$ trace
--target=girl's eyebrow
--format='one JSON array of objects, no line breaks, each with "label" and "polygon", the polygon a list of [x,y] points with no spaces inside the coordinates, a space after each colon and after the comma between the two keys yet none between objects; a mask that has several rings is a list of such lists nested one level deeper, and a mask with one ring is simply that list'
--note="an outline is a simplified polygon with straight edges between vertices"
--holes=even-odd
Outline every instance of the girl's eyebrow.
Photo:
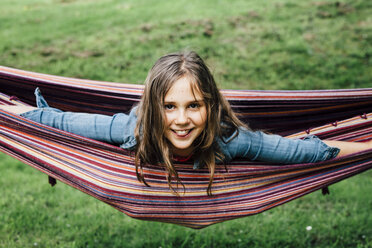
[{"label": "girl's eyebrow", "polygon": [[[195,100],[187,102],[188,103],[197,103],[204,102],[204,100],[202,99],[195,99]],[[174,104],[178,102],[174,101],[164,101],[164,103],[169,104]]]}]

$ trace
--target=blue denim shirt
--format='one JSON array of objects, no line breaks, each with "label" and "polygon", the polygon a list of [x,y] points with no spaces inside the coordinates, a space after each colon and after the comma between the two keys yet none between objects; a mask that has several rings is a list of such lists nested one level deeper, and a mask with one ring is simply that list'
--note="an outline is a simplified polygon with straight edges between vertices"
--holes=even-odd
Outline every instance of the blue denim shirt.
[{"label": "blue denim shirt", "polygon": [[[292,164],[295,163],[307,163],[323,161],[336,157],[339,152],[338,148],[328,146],[315,136],[308,136],[304,140],[298,139],[290,139],[282,137],[278,135],[269,134],[259,131],[250,131],[240,127],[239,134],[235,137],[224,140],[216,139],[221,151],[225,156],[225,162],[231,161],[235,158],[245,158],[254,161],[260,161],[272,163]],[[137,119],[135,107],[129,114],[119,113],[111,116],[95,114],[68,112],[64,112],[58,109],[50,108],[38,89],[35,92],[38,109],[21,114],[24,117],[40,123],[89,138],[118,145],[122,148],[129,150],[133,150],[137,144],[134,135],[134,131]],[[194,163],[194,168],[199,168],[199,163],[197,159]]]}]

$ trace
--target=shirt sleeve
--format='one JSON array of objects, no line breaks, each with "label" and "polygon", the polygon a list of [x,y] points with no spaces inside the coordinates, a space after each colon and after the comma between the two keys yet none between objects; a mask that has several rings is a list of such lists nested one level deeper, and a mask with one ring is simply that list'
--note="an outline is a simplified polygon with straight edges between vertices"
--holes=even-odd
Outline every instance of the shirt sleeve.
[{"label": "shirt sleeve", "polygon": [[237,158],[246,158],[253,161],[258,161],[287,164],[308,163],[323,161],[336,157],[340,150],[335,147],[330,147],[315,136],[309,136],[304,139],[293,139],[285,138],[281,136],[272,134],[268,134],[259,131],[255,132],[247,130],[241,128],[237,136],[226,142],[219,141],[220,147],[224,154],[227,161]]},{"label": "shirt sleeve", "polygon": [[119,113],[112,116],[97,114],[66,112],[50,107],[40,108],[21,114],[21,116],[34,121],[40,123],[59,129],[92,139],[105,142],[119,145],[123,148],[130,149],[134,147],[136,142],[134,135],[134,130],[136,123],[135,109],[132,110],[129,115]]}]

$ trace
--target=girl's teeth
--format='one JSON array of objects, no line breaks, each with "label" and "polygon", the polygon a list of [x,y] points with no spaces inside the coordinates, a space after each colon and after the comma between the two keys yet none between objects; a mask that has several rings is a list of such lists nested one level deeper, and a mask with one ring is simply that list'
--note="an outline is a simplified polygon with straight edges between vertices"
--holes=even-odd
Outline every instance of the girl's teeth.
[{"label": "girl's teeth", "polygon": [[175,132],[179,135],[183,135],[187,134],[188,131],[187,130],[183,130],[181,131],[177,131]]}]

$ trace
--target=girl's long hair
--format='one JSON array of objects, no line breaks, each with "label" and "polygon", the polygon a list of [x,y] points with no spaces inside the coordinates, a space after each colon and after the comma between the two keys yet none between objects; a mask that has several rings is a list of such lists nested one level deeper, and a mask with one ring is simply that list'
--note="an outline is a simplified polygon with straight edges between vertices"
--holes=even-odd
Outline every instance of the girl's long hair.
[{"label": "girl's long hair", "polygon": [[209,69],[204,62],[196,53],[192,52],[186,52],[174,53],[163,56],[156,62],[149,72],[145,82],[145,87],[143,95],[137,111],[138,118],[135,133],[137,144],[135,152],[135,158],[136,172],[138,180],[149,186],[144,177],[143,169],[146,164],[158,165],[163,166],[167,173],[167,180],[170,188],[175,194],[179,194],[172,185],[173,178],[184,187],[173,164],[172,159],[173,155],[168,141],[165,136],[166,131],[164,109],[164,98],[166,94],[175,82],[182,77],[188,77],[192,83],[192,89],[199,92],[203,95],[207,110],[207,118],[205,128],[199,136],[194,142],[194,157],[199,159],[200,164],[208,167],[210,175],[207,194],[211,196],[211,191],[216,165],[216,159],[223,161],[224,157],[215,141],[218,136],[221,140],[234,134],[239,132],[238,127],[245,126],[235,115],[226,99],[222,96]]}]

